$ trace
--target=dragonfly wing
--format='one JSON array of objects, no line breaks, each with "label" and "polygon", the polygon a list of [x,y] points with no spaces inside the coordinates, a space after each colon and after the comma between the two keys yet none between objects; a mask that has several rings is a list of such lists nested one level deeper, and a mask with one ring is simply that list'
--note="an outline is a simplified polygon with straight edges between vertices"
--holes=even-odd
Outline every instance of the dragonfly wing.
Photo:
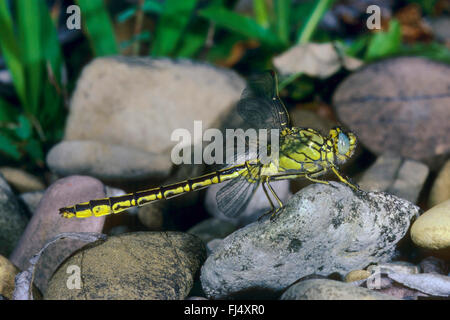
[{"label": "dragonfly wing", "polygon": [[238,103],[237,108],[238,112],[244,120],[248,122],[253,128],[274,129],[284,129],[289,126],[289,116],[285,107],[278,94],[278,87],[276,74],[272,71],[267,71],[262,74],[250,77],[246,88],[242,94],[241,99]]},{"label": "dragonfly wing", "polygon": [[[218,191],[216,195],[216,199],[218,206],[219,210],[226,216],[232,218],[236,217],[245,209],[253,195],[259,185],[259,181],[250,181],[248,177],[244,176],[239,177],[225,183],[223,187]],[[252,171],[259,170],[256,166]],[[251,175],[252,177],[257,172],[253,172]]]}]

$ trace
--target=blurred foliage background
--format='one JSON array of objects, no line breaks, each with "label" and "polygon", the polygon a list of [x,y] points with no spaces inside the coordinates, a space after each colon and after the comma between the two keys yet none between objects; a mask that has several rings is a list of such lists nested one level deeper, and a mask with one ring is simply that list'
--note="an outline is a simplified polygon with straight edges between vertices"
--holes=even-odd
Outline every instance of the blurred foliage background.
[{"label": "blurred foliage background", "polygon": [[[260,70],[272,68],[272,58],[295,45],[311,42],[332,42],[342,53],[368,62],[387,57],[403,55],[423,56],[450,64],[449,44],[435,36],[428,24],[429,20],[449,13],[449,2],[445,0],[363,1],[305,0],[239,0],[129,0],[125,1],[83,0],[70,1],[20,0],[0,0],[0,165],[13,165],[37,172],[45,170],[44,156],[51,146],[62,139],[70,94],[83,67],[95,57],[114,54],[193,59],[231,68],[245,76]],[[282,80],[283,98],[307,101],[321,89],[326,97],[327,87],[343,76],[342,72],[328,79],[322,80],[298,74]],[[381,30],[370,30],[364,25],[367,18],[366,7],[371,4],[377,4],[382,8]],[[82,30],[68,30],[66,22],[73,12],[66,9],[72,5],[80,6]]]}]

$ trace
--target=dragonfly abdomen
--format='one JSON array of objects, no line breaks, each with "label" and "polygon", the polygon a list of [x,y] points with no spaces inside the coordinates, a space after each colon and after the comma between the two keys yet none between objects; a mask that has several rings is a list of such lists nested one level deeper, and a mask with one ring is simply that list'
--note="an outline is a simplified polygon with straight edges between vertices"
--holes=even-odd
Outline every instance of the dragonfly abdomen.
[{"label": "dragonfly abdomen", "polygon": [[114,213],[118,213],[133,207],[142,206],[160,200],[167,199],[178,196],[187,192],[196,191],[207,187],[213,184],[219,183],[236,178],[247,170],[247,164],[242,164],[210,173],[199,177],[168,185],[127,194],[125,195],[93,200],[67,207],[59,209],[61,215],[66,218],[73,218],[71,217],[84,218],[94,216],[99,216],[108,215]]}]

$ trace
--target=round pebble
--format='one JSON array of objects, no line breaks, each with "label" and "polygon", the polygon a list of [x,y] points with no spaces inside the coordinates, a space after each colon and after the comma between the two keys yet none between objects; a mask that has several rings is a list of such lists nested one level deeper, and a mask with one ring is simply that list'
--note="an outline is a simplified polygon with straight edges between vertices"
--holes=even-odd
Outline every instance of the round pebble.
[{"label": "round pebble", "polygon": [[450,248],[450,199],[433,207],[421,215],[414,223],[411,228],[411,239],[416,245],[423,248],[435,250],[442,249],[446,249]]},{"label": "round pebble", "polygon": [[450,160],[448,160],[440,171],[432,187],[429,198],[429,206],[432,207],[440,203],[450,199]]},{"label": "round pebble", "polygon": [[12,299],[12,295],[14,290],[15,284],[14,282],[16,274],[21,271],[11,263],[8,259],[1,255],[0,256],[0,294],[8,299]]},{"label": "round pebble", "polygon": [[404,157],[424,162],[435,168],[444,156],[450,152],[450,107],[450,79],[448,75],[450,71],[449,65],[417,57],[399,57],[401,58],[387,59],[371,64],[352,74],[339,85],[335,92],[333,99],[338,118],[353,131],[357,134],[359,141],[372,152],[380,155],[386,151],[395,151]]},{"label": "round pebble", "polygon": [[[107,300],[130,300],[155,299],[169,300],[186,299],[194,283],[194,277],[205,258],[205,249],[201,240],[189,234],[178,232],[136,232],[110,237],[104,242],[78,252],[63,263],[52,277],[44,299],[90,300],[94,299]],[[68,278],[67,269],[72,266],[78,266],[82,271],[81,275],[82,279],[79,290],[69,289],[67,285]]]},{"label": "round pebble", "polygon": [[365,270],[354,270],[350,272],[345,276],[345,282],[352,282],[367,279],[371,274],[369,271]]}]

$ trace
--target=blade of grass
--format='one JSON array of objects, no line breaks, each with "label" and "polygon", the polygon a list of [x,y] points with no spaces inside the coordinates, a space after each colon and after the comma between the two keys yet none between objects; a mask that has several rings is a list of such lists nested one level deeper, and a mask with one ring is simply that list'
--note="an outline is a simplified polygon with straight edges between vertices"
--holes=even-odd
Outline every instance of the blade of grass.
[{"label": "blade of grass", "polygon": [[331,7],[335,0],[319,0],[313,10],[308,19],[306,23],[300,31],[297,38],[297,44],[303,44],[309,42],[313,34],[316,29],[318,24],[327,10]]},{"label": "blade of grass", "polygon": [[268,29],[262,27],[252,18],[240,15],[224,8],[216,7],[210,7],[200,11],[199,15],[216,23],[217,25],[225,28],[250,38],[257,39],[262,43],[269,46],[275,46],[280,45],[279,39]]},{"label": "blade of grass", "polygon": [[31,137],[33,133],[32,129],[32,125],[26,116],[22,114],[18,116],[18,125],[14,130],[15,133],[18,138],[22,140],[26,140],[30,138]]},{"label": "blade of grass", "polygon": [[26,87],[25,74],[21,60],[20,51],[16,41],[16,37],[14,33],[14,29],[11,16],[6,1],[0,1],[0,47],[7,66],[11,74],[16,92],[23,106],[27,106],[26,91]]},{"label": "blade of grass", "polygon": [[255,19],[258,24],[264,28],[268,28],[270,23],[269,22],[269,16],[265,0],[253,0],[253,6]]},{"label": "blade of grass", "polygon": [[396,54],[399,50],[401,46],[401,41],[402,39],[400,23],[394,19],[392,19],[389,24],[389,30],[386,32],[378,32],[374,34],[368,45],[365,57],[368,61]]},{"label": "blade of grass", "polygon": [[190,28],[183,36],[179,43],[178,47],[175,52],[175,56],[180,57],[184,57],[188,58],[193,56],[201,50],[205,45],[206,40],[208,32],[208,26],[203,23],[199,23],[194,27]]},{"label": "blade of grass", "polygon": [[2,123],[15,122],[19,113],[19,110],[13,106],[3,99],[0,98],[0,126]]},{"label": "blade of grass", "polygon": [[81,10],[84,29],[90,41],[91,46],[96,56],[100,56],[116,54],[118,53],[118,47],[116,41],[112,24],[107,11],[102,0],[76,0]]},{"label": "blade of grass", "polygon": [[55,86],[61,87],[61,73],[63,62],[61,49],[56,28],[47,8],[44,6],[40,6],[40,12],[42,24],[41,33],[41,39],[42,47],[45,63],[46,76],[44,81],[42,110],[39,114],[39,120],[44,128],[53,128],[55,123],[54,121],[61,112],[59,109],[62,108],[62,92],[59,92]]},{"label": "blade of grass", "polygon": [[19,160],[21,156],[21,154],[17,146],[13,140],[7,136],[0,132],[0,152],[1,152],[14,159],[15,160]]},{"label": "blade of grass", "polygon": [[197,3],[197,0],[185,0],[181,1],[177,0],[165,0],[164,9],[159,18],[156,29],[154,43],[153,41],[152,54],[154,56],[166,56],[172,54],[184,31],[192,15]]},{"label": "blade of grass", "polygon": [[22,56],[23,65],[25,70],[26,80],[26,92],[28,96],[28,105],[24,106],[29,114],[36,116],[38,113],[39,101],[40,97],[42,80],[42,62],[43,56],[40,38],[41,21],[39,11],[39,6],[44,4],[39,4],[39,2],[34,0],[16,0],[17,18],[17,26]]},{"label": "blade of grass", "polygon": [[41,23],[42,23],[40,39],[41,39],[42,48],[43,56],[45,60],[45,64],[50,63],[51,68],[54,76],[57,82],[60,83],[61,79],[61,68],[63,63],[63,59],[60,45],[56,28],[54,23],[46,6],[41,6],[39,12],[41,19]]},{"label": "blade of grass", "polygon": [[[143,12],[148,13],[155,13],[160,14],[163,12],[163,8],[162,4],[155,0],[146,0],[142,8]],[[117,22],[122,23],[124,22],[136,14],[137,9],[136,7],[132,7],[132,8],[127,9],[120,13],[117,17]]]},{"label": "blade of grass", "polygon": [[288,45],[289,41],[289,30],[290,20],[291,0],[275,0],[276,23],[276,29],[278,37],[283,44]]},{"label": "blade of grass", "polygon": [[399,54],[404,55],[411,55],[424,57],[449,64],[450,64],[450,49],[444,44],[433,42],[431,43],[416,43],[412,45],[408,46],[404,46],[399,49]]}]

